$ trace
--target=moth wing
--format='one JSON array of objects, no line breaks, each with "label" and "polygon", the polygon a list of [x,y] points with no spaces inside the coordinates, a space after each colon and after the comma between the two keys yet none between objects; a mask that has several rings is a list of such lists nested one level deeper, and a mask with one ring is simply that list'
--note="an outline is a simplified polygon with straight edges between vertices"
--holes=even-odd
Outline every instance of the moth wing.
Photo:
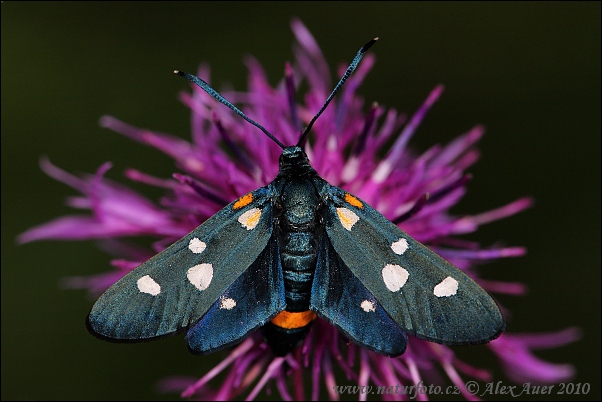
[{"label": "moth wing", "polygon": [[459,269],[408,235],[367,204],[341,189],[333,186],[328,186],[322,191],[326,199],[324,216],[327,234],[335,252],[380,304],[393,320],[406,332],[421,339],[449,345],[480,344],[496,338],[506,327],[500,311],[494,300],[475,282]]},{"label": "moth wing", "polygon": [[265,186],[228,205],[191,232],[123,277],[99,297],[87,317],[87,326],[93,334],[111,340],[135,341],[170,335],[188,327],[198,321],[224,293],[256,260],[266,247],[272,233],[272,186]]},{"label": "moth wing", "polygon": [[194,354],[202,354],[211,353],[235,344],[241,341],[250,333],[266,323],[286,307],[283,277],[277,238],[273,236],[263,251],[247,270],[225,291],[202,318],[190,328],[186,336],[189,348]]},{"label": "moth wing", "polygon": [[335,326],[354,342],[369,349],[392,357],[400,355],[405,351],[407,338],[405,333],[390,317],[376,299],[346,265],[334,249],[327,236],[322,236],[311,293],[310,309]]}]

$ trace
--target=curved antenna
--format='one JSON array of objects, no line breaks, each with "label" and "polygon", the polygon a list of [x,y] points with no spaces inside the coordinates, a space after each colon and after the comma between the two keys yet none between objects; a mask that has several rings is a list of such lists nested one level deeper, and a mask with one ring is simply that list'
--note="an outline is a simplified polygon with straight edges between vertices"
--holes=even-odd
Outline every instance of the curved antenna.
[{"label": "curved antenna", "polygon": [[279,146],[283,149],[285,148],[285,145],[276,138],[270,133],[262,126],[251,119],[247,116],[239,109],[223,97],[216,91],[205,81],[197,77],[187,73],[178,70],[174,70],[174,73],[187,79],[198,86],[202,89],[212,97],[221,103],[225,105],[235,112],[247,121],[257,127],[261,130],[271,139]]},{"label": "curved antenna", "polygon": [[296,146],[301,146],[308,134],[310,130],[314,123],[317,119],[323,112],[339,90],[340,90],[344,83],[350,76],[355,70],[359,64],[361,60],[367,51],[378,39],[378,36],[364,45],[360,49],[351,63],[338,83],[333,90],[320,110],[312,119],[302,134]]}]

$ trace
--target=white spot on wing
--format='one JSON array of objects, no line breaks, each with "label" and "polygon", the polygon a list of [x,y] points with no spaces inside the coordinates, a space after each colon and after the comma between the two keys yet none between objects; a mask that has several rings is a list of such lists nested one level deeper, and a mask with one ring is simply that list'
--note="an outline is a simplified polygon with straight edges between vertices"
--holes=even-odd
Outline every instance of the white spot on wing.
[{"label": "white spot on wing", "polygon": [[355,223],[359,220],[359,217],[352,211],[346,208],[336,208],[337,214],[342,225],[346,230],[350,231]]},{"label": "white spot on wing", "polygon": [[212,280],[213,276],[213,269],[212,264],[208,263],[202,263],[204,264],[199,264],[192,267],[187,271],[187,277],[191,284],[192,284],[199,290],[205,290],[210,284]]},{"label": "white spot on wing", "polygon": [[398,265],[388,264],[382,269],[382,276],[386,286],[390,291],[395,292],[399,291],[403,287],[407,281],[409,276],[409,272],[405,269]]},{"label": "white spot on wing", "polygon": [[367,300],[364,300],[360,305],[361,308],[366,312],[374,312],[375,310],[375,303],[371,301]]},{"label": "white spot on wing", "polygon": [[440,297],[448,297],[456,294],[459,285],[458,281],[453,278],[449,276],[442,281],[434,287],[433,292],[435,296]]},{"label": "white spot on wing", "polygon": [[223,309],[230,310],[236,306],[236,302],[234,299],[230,298],[222,298],[220,304],[220,309]]},{"label": "white spot on wing", "polygon": [[202,242],[199,238],[195,237],[196,238],[191,239],[188,247],[193,253],[198,254],[202,253],[206,248],[206,243]]},{"label": "white spot on wing", "polygon": [[239,216],[238,220],[240,224],[248,230],[254,229],[257,225],[261,216],[261,209],[257,208],[252,208]]},{"label": "white spot on wing", "polygon": [[392,243],[391,247],[394,253],[401,255],[406,252],[409,246],[407,241],[405,238],[401,238],[397,241]]},{"label": "white spot on wing", "polygon": [[160,294],[161,288],[159,284],[153,279],[148,275],[138,278],[137,285],[140,292],[149,294],[153,296]]}]

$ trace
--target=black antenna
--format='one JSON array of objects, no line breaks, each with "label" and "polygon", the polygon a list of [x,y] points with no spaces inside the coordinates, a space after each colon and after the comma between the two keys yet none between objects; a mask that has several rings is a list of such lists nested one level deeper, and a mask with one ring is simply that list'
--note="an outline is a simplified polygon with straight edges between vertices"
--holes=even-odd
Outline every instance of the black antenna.
[{"label": "black antenna", "polygon": [[340,90],[344,83],[350,76],[355,70],[359,64],[361,60],[367,51],[378,39],[378,36],[367,43],[360,49],[351,63],[338,83],[333,90],[320,110],[312,119],[302,134],[296,146],[301,146],[306,138],[310,130],[314,123],[317,119],[323,112],[339,90]]},{"label": "black antenna", "polygon": [[[287,147],[270,133],[265,128],[248,117],[239,109],[230,102],[224,98],[205,81],[195,76],[175,69],[174,73],[187,79],[198,86],[216,100],[225,105],[235,112],[247,121],[261,130],[280,147],[283,149]],[[375,38],[362,46],[340,80],[318,113],[312,119],[300,137],[297,146],[301,146],[314,123],[323,112],[345,82],[355,70],[368,49],[379,39]]]},{"label": "black antenna", "polygon": [[197,77],[187,73],[178,70],[174,70],[174,73],[187,79],[198,86],[215,99],[221,103],[225,105],[238,114],[247,121],[260,129],[271,139],[279,146],[283,149],[285,148],[285,145],[276,138],[270,133],[262,126],[251,119],[247,116],[239,109],[223,97],[216,91],[205,81]]}]

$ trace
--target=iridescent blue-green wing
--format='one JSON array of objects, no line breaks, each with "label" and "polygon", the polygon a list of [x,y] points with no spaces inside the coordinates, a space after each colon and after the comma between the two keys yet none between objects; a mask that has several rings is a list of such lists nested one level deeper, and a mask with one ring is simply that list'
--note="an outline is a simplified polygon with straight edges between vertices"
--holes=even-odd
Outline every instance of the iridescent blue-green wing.
[{"label": "iridescent blue-green wing", "polygon": [[273,235],[268,244],[252,265],[225,291],[202,318],[190,328],[186,336],[189,348],[194,354],[204,354],[216,351],[238,343],[244,339],[247,335],[265,324],[286,307],[282,270],[277,238]]},{"label": "iridescent blue-green wing", "polygon": [[[253,278],[272,294],[261,303],[267,303],[267,307],[262,305],[255,312],[259,320],[267,320],[283,302],[276,285],[279,267],[274,263],[273,248],[269,244],[273,229],[273,187],[266,186],[244,196],[227,206],[191,232],[126,275],[104,293],[93,306],[87,320],[87,326],[92,333],[108,340],[123,341],[138,341],[174,334],[195,324],[214,306],[223,306],[222,311],[230,313],[240,321],[240,307],[248,308],[247,294],[226,293],[242,284],[248,284],[249,274],[244,273],[250,269],[261,272],[263,276]],[[237,325],[236,320],[232,320],[232,326]],[[197,351],[204,352],[201,346]],[[210,348],[219,347],[211,344]]]},{"label": "iridescent blue-green wing", "polygon": [[485,343],[499,336],[506,326],[500,311],[493,299],[477,284],[463,272],[423,245],[409,236],[363,201],[339,188],[323,183],[321,191],[325,206],[323,213],[327,235],[337,255],[392,319],[402,330],[421,339],[449,345],[460,345]]},{"label": "iridescent blue-green wing", "polygon": [[390,356],[398,356],[406,350],[407,335],[391,318],[376,299],[346,265],[334,249],[327,236],[322,236],[311,293],[310,309],[335,326],[352,341],[368,349]]}]

